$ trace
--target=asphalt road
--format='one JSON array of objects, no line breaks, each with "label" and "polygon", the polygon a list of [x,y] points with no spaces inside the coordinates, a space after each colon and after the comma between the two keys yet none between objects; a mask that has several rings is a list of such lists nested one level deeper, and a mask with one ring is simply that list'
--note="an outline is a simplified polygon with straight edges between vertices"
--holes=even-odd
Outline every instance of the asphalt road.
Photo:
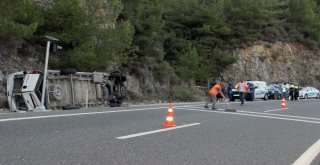
[{"label": "asphalt road", "polygon": [[[52,165],[72,164],[131,165],[221,165],[245,164],[250,165],[285,165],[294,163],[304,153],[320,139],[320,100],[287,101],[288,110],[279,109],[281,102],[277,101],[262,101],[246,102],[242,107],[238,102],[230,103],[231,108],[237,109],[237,112],[224,112],[223,110],[229,107],[224,103],[218,103],[219,112],[203,109],[204,103],[173,103],[174,121],[177,126],[170,130],[164,130],[163,124],[168,110],[168,104],[147,105],[112,108],[96,108],[66,111],[58,111],[19,113],[0,114],[0,165],[31,165]],[[311,164],[316,165],[320,164],[320,156],[318,155]]]}]

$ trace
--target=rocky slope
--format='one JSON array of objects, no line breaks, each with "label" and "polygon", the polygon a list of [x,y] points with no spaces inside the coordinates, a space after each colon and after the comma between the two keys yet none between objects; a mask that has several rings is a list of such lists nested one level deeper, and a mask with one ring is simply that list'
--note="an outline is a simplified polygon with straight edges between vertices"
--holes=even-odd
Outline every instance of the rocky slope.
[{"label": "rocky slope", "polygon": [[[283,82],[288,81],[296,82],[303,86],[309,85],[320,88],[320,55],[313,52],[303,45],[291,43],[283,43],[279,42],[275,43],[258,42],[250,47],[234,50],[232,54],[239,57],[238,62],[227,68],[225,68],[223,75],[226,79],[236,82],[240,79],[249,80],[259,80],[268,82],[273,81]],[[29,47],[21,49],[17,49],[17,52],[7,52],[8,49],[2,45],[0,48],[0,81],[5,81],[4,76],[11,73],[22,70],[33,69],[43,70],[44,50],[39,48],[37,49]],[[127,75],[127,81],[126,83],[129,99],[135,98],[136,101],[142,101],[150,96],[162,96],[169,92],[170,85],[168,81],[160,83],[148,69],[139,68],[143,78],[138,78],[133,75]],[[0,82],[0,98],[5,98],[5,89]],[[33,52],[31,54],[26,52]]]},{"label": "rocky slope", "polygon": [[239,61],[228,68],[225,68],[224,77],[231,80],[238,81],[239,79],[248,80],[258,80],[270,82],[270,81],[287,82],[295,82],[300,84],[300,86],[308,86],[306,85],[314,86],[320,89],[320,55],[315,53],[311,51],[306,47],[300,44],[290,43],[283,43],[279,42],[275,43],[257,42],[256,44],[250,47],[243,49],[238,49],[233,51],[232,54],[239,57]]}]

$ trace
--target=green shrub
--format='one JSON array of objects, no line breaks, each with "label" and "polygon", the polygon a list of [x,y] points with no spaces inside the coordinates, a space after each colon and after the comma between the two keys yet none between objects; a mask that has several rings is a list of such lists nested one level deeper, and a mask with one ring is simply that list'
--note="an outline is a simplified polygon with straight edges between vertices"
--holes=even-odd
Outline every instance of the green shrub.
[{"label": "green shrub", "polygon": [[169,100],[184,101],[199,101],[200,99],[196,96],[195,92],[192,88],[185,86],[181,85],[171,86],[170,96],[168,98]]},{"label": "green shrub", "polygon": [[155,78],[161,82],[166,82],[164,81],[168,80],[172,72],[174,72],[173,68],[170,66],[168,62],[165,61],[161,63],[155,65],[154,70],[155,74]]},{"label": "green shrub", "polygon": [[32,36],[38,27],[42,22],[42,18],[39,13],[39,12],[36,8],[34,1],[30,0],[20,0],[19,2],[8,0],[1,0],[0,4],[1,8],[0,13],[0,38],[1,38],[7,41],[19,41],[25,38],[28,39]]}]

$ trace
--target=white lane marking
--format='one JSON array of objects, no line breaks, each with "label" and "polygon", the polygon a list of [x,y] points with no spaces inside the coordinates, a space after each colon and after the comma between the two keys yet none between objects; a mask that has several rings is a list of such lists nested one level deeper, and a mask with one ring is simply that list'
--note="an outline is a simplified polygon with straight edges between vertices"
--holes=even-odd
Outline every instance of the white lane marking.
[{"label": "white lane marking", "polygon": [[[142,107],[147,106],[167,106],[167,107],[169,106],[169,102],[167,103],[163,103],[149,104],[144,104],[138,105],[140,104],[133,105],[129,105],[129,107],[133,107],[142,106]],[[172,104],[177,105],[183,104],[181,105],[185,104],[187,105],[191,104],[189,105],[196,104],[203,104],[203,102],[187,102],[183,103],[183,102],[176,103],[172,102]]]},{"label": "white lane marking", "polygon": [[[207,102],[180,102],[178,103],[172,102],[173,105],[186,106],[191,105],[195,106],[199,105],[203,105]],[[140,104],[133,105],[129,105],[129,107],[144,106],[168,106],[169,102],[167,103],[151,104],[144,104],[138,105]],[[267,101],[263,100],[254,100],[256,101],[245,102],[248,103],[254,103],[265,102],[269,102],[280,101],[278,100],[265,100]],[[239,101],[232,101],[234,102],[229,102],[229,104],[238,104],[241,102]],[[226,104],[228,103],[222,102],[218,102],[215,104]]]},{"label": "white lane marking", "polygon": [[194,123],[190,124],[179,126],[168,128],[160,129],[152,131],[145,132],[134,134],[124,136],[116,137],[118,139],[127,139],[135,137],[147,135],[161,132],[172,130],[181,128],[193,126],[201,124],[202,123]]},{"label": "white lane marking", "polygon": [[263,113],[248,111],[236,111],[238,112],[247,113],[260,114],[264,115],[277,116],[287,117],[294,118],[308,119],[313,120],[320,120],[320,118],[316,118],[306,117],[300,116],[286,115],[277,114],[267,113]]},{"label": "white lane marking", "polygon": [[[193,107],[201,105],[202,105],[203,107],[206,102],[196,102],[196,103],[188,105],[174,106],[175,107]],[[275,102],[280,100],[272,100],[264,101],[266,100],[262,100],[260,101],[252,101],[246,102],[244,103],[251,104],[263,102],[267,103],[270,102]],[[234,101],[230,102],[226,103],[228,102],[217,102],[216,105],[221,104],[229,104],[227,103],[232,104],[238,104],[241,102],[237,101]]]},{"label": "white lane marking", "polygon": [[279,109],[267,110],[263,112],[271,112],[276,111],[285,110],[289,108],[285,108],[283,109]]},{"label": "white lane marking", "polygon": [[308,165],[312,163],[312,162],[320,152],[320,139],[315,143],[306,151],[292,164],[294,165]]},{"label": "white lane marking", "polygon": [[162,107],[157,107],[155,108],[147,108],[139,109],[123,110],[110,111],[94,112],[83,113],[67,114],[55,115],[41,116],[25,117],[18,118],[14,118],[0,119],[0,122],[11,121],[27,120],[34,119],[52,118],[59,117],[76,116],[87,115],[99,114],[114,113],[126,112],[137,111],[147,110],[158,109],[166,109]]},{"label": "white lane marking", "polygon": [[[145,106],[166,106],[170,103],[157,103],[153,104],[140,104],[142,105],[137,104],[133,105],[133,104],[128,106],[130,107]],[[177,105],[185,104],[190,105],[194,104],[203,105],[206,103],[204,102],[180,102],[178,103],[172,102],[172,104]],[[245,101],[245,103],[251,103],[249,104],[253,103],[266,102],[271,102],[282,101],[280,100],[263,100],[257,99],[259,100],[251,101]],[[318,101],[318,99],[300,99],[302,100],[298,100],[301,101]],[[241,102],[239,101],[235,101],[231,102],[228,103],[232,104],[238,104]],[[226,103],[216,102],[218,103],[216,104],[228,104]]]},{"label": "white lane marking", "polygon": [[247,114],[243,113],[231,112],[213,111],[207,110],[191,109],[176,108],[179,109],[180,109],[192,111],[196,111],[211,112],[217,113],[232,114],[242,116],[249,116],[254,117],[267,118],[276,119],[292,121],[296,121],[300,122],[311,123],[320,124],[320,121],[314,121],[304,120],[288,118],[279,117],[263,115]]}]

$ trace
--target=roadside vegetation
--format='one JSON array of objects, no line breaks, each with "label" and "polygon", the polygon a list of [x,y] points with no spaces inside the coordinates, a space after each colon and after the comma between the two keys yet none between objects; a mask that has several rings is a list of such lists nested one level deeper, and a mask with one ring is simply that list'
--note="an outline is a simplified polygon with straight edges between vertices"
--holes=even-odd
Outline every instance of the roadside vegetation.
[{"label": "roadside vegetation", "polygon": [[11,0],[0,0],[0,41],[13,49],[21,49],[24,45],[29,44],[36,46],[45,46],[44,35],[50,35],[59,38],[64,50],[55,55],[61,60],[50,61],[51,68],[75,68],[82,71],[100,71],[121,68],[131,74],[140,75],[136,72],[140,68],[146,69],[155,74],[160,82],[169,82],[173,85],[178,85],[182,82],[190,82],[199,85],[205,85],[208,78],[219,75],[222,69],[236,62],[238,57],[229,54],[230,50],[247,47],[259,40],[274,42],[278,41],[303,43],[313,50],[318,52],[320,40],[320,0],[187,0],[59,0],[49,1],[19,0],[19,3]]}]

